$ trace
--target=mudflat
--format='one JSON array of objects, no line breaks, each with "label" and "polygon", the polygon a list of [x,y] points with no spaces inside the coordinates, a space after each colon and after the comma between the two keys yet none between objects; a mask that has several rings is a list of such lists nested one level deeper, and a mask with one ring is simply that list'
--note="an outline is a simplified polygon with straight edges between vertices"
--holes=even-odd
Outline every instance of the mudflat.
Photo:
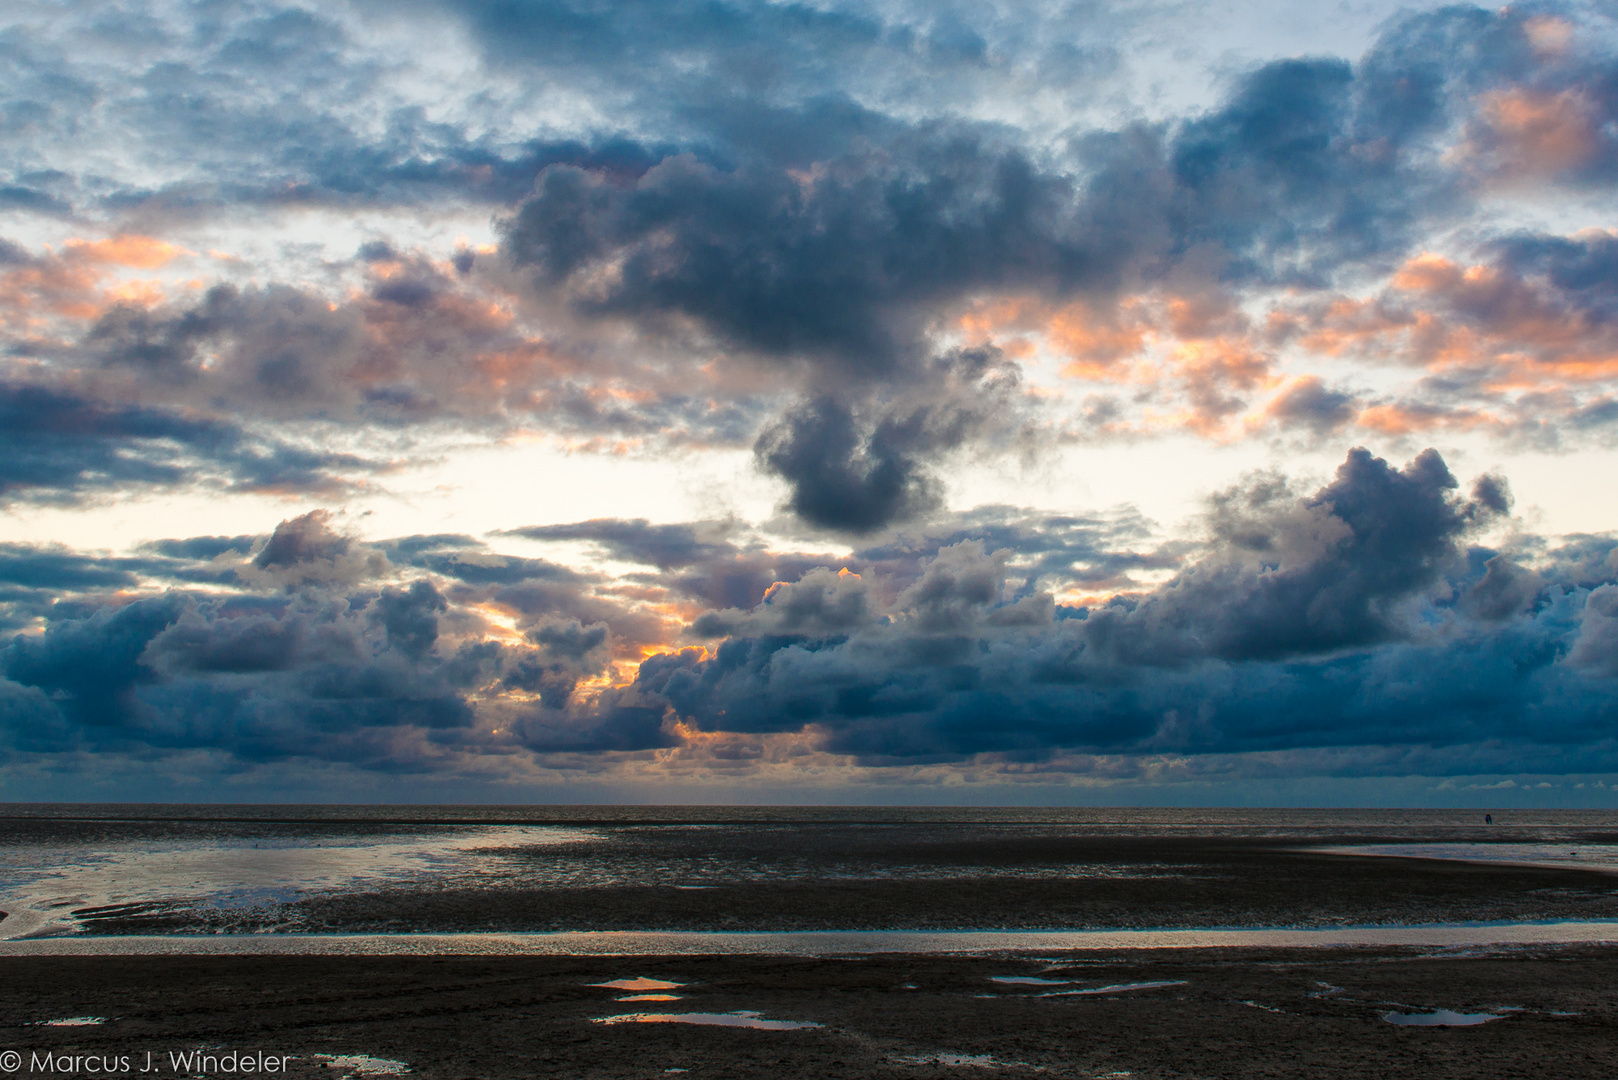
[{"label": "mudflat", "polygon": [[[75,909],[79,927],[94,934],[314,932],[318,933],[521,932],[616,930],[726,930],[1049,929],[1262,926],[1310,927],[1365,924],[1618,918],[1618,875],[1586,869],[1330,854],[1319,846],[1365,842],[1365,836],[1311,836],[1306,839],[1031,835],[1021,830],[988,835],[863,834],[797,828],[776,833],[650,831],[644,855],[619,835],[599,844],[572,844],[563,852],[601,880],[534,882],[561,857],[551,848],[497,850],[503,877],[490,883],[438,881],[317,893],[284,902],[231,906],[182,899]],[[775,877],[757,870],[781,859],[778,844],[804,865]],[[667,871],[719,863],[724,871],[701,877]]]},{"label": "mudflat", "polygon": [[[1618,950],[1566,946],[1462,955],[1414,949],[1208,950],[983,956],[743,957],[0,957],[0,1047],[21,1054],[20,1075],[40,1075],[33,1062],[126,1066],[77,1070],[78,1075],[175,1075],[408,1076],[424,1078],[715,1078],[1156,1077],[1608,1077],[1618,1063]],[[640,1014],[696,1014],[730,1024],[771,1021],[815,1026],[780,1027],[604,1020]],[[246,1055],[282,1059],[285,1071],[241,1070]],[[168,1055],[198,1051],[213,1055],[213,1071]],[[616,988],[591,985],[628,979],[678,984]],[[1389,1017],[1460,1022],[1467,1027],[1395,1023]]]}]

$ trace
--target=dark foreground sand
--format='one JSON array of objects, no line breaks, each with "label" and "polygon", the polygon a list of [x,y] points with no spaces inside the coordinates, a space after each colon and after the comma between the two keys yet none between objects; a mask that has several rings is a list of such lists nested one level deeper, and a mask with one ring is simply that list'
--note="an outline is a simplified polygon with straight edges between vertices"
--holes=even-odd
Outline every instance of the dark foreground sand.
[{"label": "dark foreground sand", "polygon": [[[1618,950],[1580,947],[1456,955],[1424,950],[1218,950],[1021,957],[883,956],[815,959],[762,957],[516,958],[192,957],[0,958],[0,1050],[20,1050],[24,1077],[36,1052],[131,1058],[127,1075],[137,1076],[150,1050],[161,1077],[173,1076],[166,1054],[200,1047],[295,1056],[288,1076],[345,1077],[311,1055],[365,1055],[405,1062],[419,1078],[884,1077],[1098,1077],[1611,1078],[1618,1068]],[[821,1028],[781,1031],[657,1024],[600,1025],[593,1018],[637,1011],[757,1012],[768,1018],[816,1022]],[[996,985],[989,978],[1006,974],[1076,980],[1075,987],[1184,979],[1183,985],[1089,996],[1035,997],[1046,988]],[[1518,1009],[1480,1027],[1402,1028],[1382,1019],[1388,1011],[1499,1010]],[[613,1002],[617,992],[586,984],[633,975],[686,983],[680,1002]],[[98,1026],[46,1027],[40,1021],[88,1015],[111,1018]]]}]

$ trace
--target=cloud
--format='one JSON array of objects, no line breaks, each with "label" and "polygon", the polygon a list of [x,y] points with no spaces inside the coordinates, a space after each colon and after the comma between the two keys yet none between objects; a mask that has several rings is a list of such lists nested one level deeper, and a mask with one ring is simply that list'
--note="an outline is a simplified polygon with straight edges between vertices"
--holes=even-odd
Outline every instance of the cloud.
[{"label": "cloud", "polygon": [[528,527],[504,530],[502,534],[544,541],[587,540],[597,543],[605,553],[615,558],[668,570],[683,568],[713,559],[733,556],[738,551],[726,537],[735,529],[735,523],[722,521],[655,525],[643,519],[600,519],[570,524]]},{"label": "cloud", "polygon": [[856,754],[868,762],[959,759],[987,752],[1041,759],[1061,748],[1088,753],[1235,753],[1325,745],[1466,744],[1485,737],[1534,741],[1526,716],[1540,716],[1557,731],[1581,730],[1611,710],[1604,693],[1559,656],[1578,632],[1584,590],[1550,571],[1507,570],[1498,559],[1470,561],[1466,538],[1505,508],[1498,480],[1485,478],[1467,498],[1436,453],[1425,451],[1402,469],[1355,450],[1329,485],[1304,495],[1272,476],[1223,494],[1210,503],[1208,549],[1163,585],[1073,612],[1057,607],[1050,593],[1018,591],[1007,569],[1011,552],[965,540],[921,558],[921,574],[902,590],[885,590],[879,580],[820,570],[774,590],[707,655],[689,651],[646,661],[636,682],[701,730],[719,732],[817,731],[824,749]]},{"label": "cloud", "polygon": [[[0,726],[12,754],[205,752],[232,764],[316,760],[381,772],[496,772],[657,752],[662,767],[765,760],[1091,770],[1328,768],[1355,771],[1608,761],[1617,541],[1532,536],[1495,474],[1464,488],[1419,437],[1543,451],[1612,441],[1618,244],[1606,232],[1550,225],[1611,188],[1618,149],[1610,19],[1569,5],[1399,12],[1361,54],[1223,60],[1218,92],[1183,102],[1203,54],[1160,71],[1140,57],[1184,41],[1208,17],[1151,2],[1100,14],[1068,6],[422,2],[309,11],[270,4],[214,12],[82,5],[10,29],[0,69],[1,200],[21,224],[0,246],[0,497],[18,508],[179,491],[345,499],[448,443],[541,436],[585,454],[745,453],[775,483],[790,529],[851,544],[786,546],[740,519],[664,522],[622,518],[366,541],[341,513],[314,510],[254,535],[167,537],[123,554],[0,544]],[[1212,497],[1194,535],[1166,537],[1137,513],[950,506],[950,471],[969,461],[1176,435],[1313,450],[1365,436],[1414,456],[1400,468],[1359,449],[1317,490],[1266,472]],[[596,568],[500,551],[509,538],[593,546]]]},{"label": "cloud", "polygon": [[241,491],[292,492],[336,492],[348,487],[352,474],[369,474],[390,466],[345,453],[316,450],[284,438],[253,433],[235,423],[173,410],[107,401],[35,383],[0,381],[0,497],[9,501],[69,502],[106,491],[197,483]]},{"label": "cloud", "polygon": [[969,444],[984,449],[993,442],[1012,444],[1027,428],[1019,428],[1018,368],[992,349],[958,350],[933,360],[915,386],[891,389],[876,402],[858,410],[829,394],[804,403],[764,428],[755,446],[755,455],[762,468],[787,480],[790,490],[787,508],[813,526],[862,535],[936,510],[942,501],[939,483],[927,467],[930,461]]},{"label": "cloud", "polygon": [[[1553,547],[1531,537],[1504,551],[1474,542],[1511,508],[1503,479],[1486,474],[1464,491],[1435,451],[1397,467],[1356,449],[1326,485],[1308,492],[1275,474],[1259,474],[1209,500],[1200,545],[1155,546],[1147,526],[1126,514],[1086,518],[992,508],[897,533],[840,560],[768,549],[737,524],[605,520],[519,530],[534,540],[592,540],[617,556],[668,570],[628,582],[492,553],[455,533],[368,543],[341,534],[321,512],[284,521],[268,538],[163,541],[138,568],[141,583],[212,568],[212,587],[126,593],[134,565],[56,550],[36,568],[19,549],[17,566],[57,602],[27,601],[47,625],[0,649],[0,715],[13,753],[219,751],[243,763],[310,759],[377,771],[458,774],[495,760],[575,761],[659,751],[672,761],[750,760],[781,739],[803,753],[875,768],[932,764],[1144,775],[1167,755],[1191,770],[1274,769],[1330,749],[1334,768],[1368,776],[1398,768],[1482,773],[1529,761],[1542,773],[1590,768],[1611,715],[1611,592],[1618,580],[1618,541],[1587,536]],[[1173,570],[1160,585],[1128,587],[1130,572]],[[502,573],[480,577],[463,569],[500,561]]]},{"label": "cloud", "polygon": [[[1596,44],[1550,48],[1554,14],[1455,8],[1395,17],[1360,59],[1279,59],[1236,73],[1214,106],[1149,122],[1077,125],[1058,139],[1033,122],[987,122],[951,105],[1043,79],[1074,87],[1115,67],[1097,51],[1090,75],[1061,35],[1030,32],[1047,14],[797,11],[752,5],[670,10],[420,4],[388,13],[387,25],[431,29],[488,92],[451,120],[409,104],[425,57],[377,52],[363,19],[276,9],[228,16],[204,45],[164,18],[128,24],[169,75],[141,74],[129,96],[97,91],[103,78],[52,46],[68,25],[35,28],[19,39],[18,87],[73,82],[102,125],[132,133],[152,183],[121,187],[116,197],[162,226],[158,206],[200,199],[221,213],[265,203],[501,206],[498,251],[426,251],[373,235],[349,264],[309,264],[302,279],[135,284],[111,273],[192,256],[177,244],[132,232],[7,259],[4,292],[30,329],[11,344],[41,388],[111,414],[140,409],[232,429],[385,427],[394,432],[542,430],[589,450],[754,445],[759,467],[787,483],[786,506],[809,524],[844,534],[876,531],[936,509],[951,454],[1035,452],[1043,438],[1137,438],[1179,429],[1230,442],[1273,424],[1319,437],[1348,427],[1402,435],[1438,428],[1521,433],[1542,443],[1609,426],[1618,406],[1591,383],[1606,330],[1580,289],[1543,267],[1557,236],[1487,247],[1499,273],[1478,278],[1452,256],[1443,283],[1421,251],[1471,218],[1498,173],[1505,119],[1575,101],[1591,132],[1606,129],[1610,57]],[[1051,314],[1043,340],[1073,353],[1072,377],[1134,384],[1079,409],[1012,384],[1028,352],[1002,351],[991,387],[961,373],[963,355],[990,355],[997,342],[961,339],[962,318],[992,304]],[[1409,392],[1375,394],[1307,372],[1283,383],[1277,349],[1288,343],[1327,357],[1411,355],[1442,371]],[[290,440],[232,463],[247,487],[321,489],[377,463],[313,460]],[[132,464],[41,452],[39,498],[56,498],[100,464],[149,483],[195,483],[196,473],[146,442]],[[554,138],[499,114],[557,77],[598,117]],[[1597,150],[1535,183],[1596,183]],[[129,18],[108,10],[74,32],[102,39]],[[1393,274],[1378,300],[1343,304],[1343,292]],[[1273,298],[1283,310],[1265,327],[1250,314]],[[65,171],[80,195],[109,190]],[[59,132],[68,114],[51,114],[37,131]]]},{"label": "cloud", "polygon": [[384,628],[389,646],[410,658],[419,661],[431,650],[438,636],[438,615],[448,609],[447,601],[430,582],[417,580],[407,590],[385,588],[373,605],[373,616]]}]

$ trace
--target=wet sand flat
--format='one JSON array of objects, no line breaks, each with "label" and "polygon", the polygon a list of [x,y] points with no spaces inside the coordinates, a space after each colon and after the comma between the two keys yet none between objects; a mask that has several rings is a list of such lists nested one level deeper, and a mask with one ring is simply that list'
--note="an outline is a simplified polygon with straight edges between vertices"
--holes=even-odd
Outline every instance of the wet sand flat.
[{"label": "wet sand flat", "polygon": [[[23,1054],[22,1076],[34,1054],[130,1062],[129,1072],[91,1071],[79,1075],[136,1075],[151,1051],[163,1077],[171,1051],[291,1056],[285,1076],[411,1075],[425,1080],[520,1077],[1007,1077],[1608,1077],[1618,1063],[1618,949],[1567,947],[1500,950],[1470,956],[1416,949],[1210,950],[1022,956],[708,957],[68,957],[0,958],[0,1047]],[[774,1027],[600,1020],[638,1014],[762,1019]],[[625,1000],[635,993],[599,984],[627,979],[656,981],[659,1000]],[[1387,1018],[1449,1016],[1488,1018],[1462,1027],[1395,1024]]]},{"label": "wet sand flat", "polygon": [[[627,930],[734,930],[791,931],[1323,926],[1618,918],[1618,875],[1602,870],[1322,853],[1289,839],[1024,836],[953,837],[921,843],[904,834],[856,849],[851,839],[808,830],[789,833],[785,840],[806,847],[819,842],[832,852],[797,876],[747,881],[749,835],[705,839],[715,852],[734,840],[727,871],[696,888],[674,875],[613,873],[588,884],[526,883],[524,865],[546,868],[562,858],[593,859],[591,843],[516,849],[500,856],[504,877],[495,883],[440,881],[318,892],[282,902],[239,907],[184,901],[70,907],[81,930],[95,934],[314,932],[320,933],[517,932]],[[827,865],[857,857],[867,877],[832,874]],[[676,842],[660,833],[654,851],[667,852]],[[600,845],[606,863],[621,842]],[[681,857],[700,864],[707,847]]]}]

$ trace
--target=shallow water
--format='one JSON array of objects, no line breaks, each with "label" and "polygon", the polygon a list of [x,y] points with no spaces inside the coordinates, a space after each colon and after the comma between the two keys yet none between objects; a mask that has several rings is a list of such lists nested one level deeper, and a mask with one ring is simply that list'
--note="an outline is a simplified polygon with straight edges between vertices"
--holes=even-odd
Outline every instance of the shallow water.
[{"label": "shallow water", "polygon": [[1107,985],[1098,987],[1046,992],[1035,996],[1042,997],[1085,996],[1102,995],[1156,989],[1187,984],[1187,980],[1167,980]]},{"label": "shallow water", "polygon": [[1480,1025],[1503,1017],[1501,1013],[1459,1013],[1448,1010],[1441,1009],[1428,1013],[1408,1013],[1388,1012],[1383,1014],[1383,1019],[1394,1024],[1404,1026],[1440,1026],[1447,1027]]},{"label": "shallow water", "polygon": [[992,931],[714,932],[654,932],[620,931],[513,934],[402,934],[380,935],[310,934],[73,936],[0,941],[0,956],[101,955],[590,955],[607,956],[732,955],[984,954],[1057,950],[1213,948],[1296,948],[1364,946],[1486,947],[1543,944],[1618,943],[1618,921],[1567,921],[1559,922],[1450,924],[1315,929],[1189,929],[996,932]]},{"label": "shallow water", "polygon": [[[526,929],[495,902],[457,923],[452,904],[429,902],[449,891],[644,889],[702,890],[788,883],[994,881],[1163,883],[1166,897],[1182,879],[1252,874],[1192,856],[1205,838],[1222,850],[1233,839],[1261,846],[1246,851],[1316,850],[1552,865],[1558,868],[1618,869],[1618,813],[1575,811],[1503,812],[1486,827],[1480,813],[1455,811],[1221,810],[1030,808],[93,806],[0,805],[0,940],[98,932],[231,933],[343,932],[392,927],[425,934],[487,926]],[[1566,906],[1478,910],[1478,917],[1579,917],[1579,910]],[[1004,926],[987,910],[952,914],[920,925]],[[725,923],[717,900],[711,922],[699,906],[681,901],[683,925],[705,930]],[[1316,910],[1259,915],[1254,921],[1311,923]],[[1200,920],[1245,923],[1242,908]],[[1431,919],[1471,917],[1464,907],[1433,911]],[[370,919],[377,896],[387,901],[387,919]],[[1350,921],[1379,921],[1380,911],[1348,913]],[[880,910],[851,924],[882,926]],[[601,925],[641,925],[634,914]],[[793,925],[796,911],[774,923]]]},{"label": "shallow water", "polygon": [[85,913],[117,908],[200,902],[219,909],[284,903],[309,893],[421,884],[467,876],[489,862],[489,851],[518,844],[531,849],[589,840],[590,832],[546,827],[492,828],[437,829],[412,835],[272,836],[183,840],[126,840],[75,845],[9,843],[0,848],[0,940],[76,932]]},{"label": "shallow water", "polygon": [[606,1024],[641,1023],[667,1023],[746,1028],[764,1030],[792,1030],[822,1027],[819,1023],[765,1019],[756,1012],[738,1011],[730,1013],[636,1013],[605,1017],[593,1018],[592,1022]]},{"label": "shallow water", "polygon": [[681,988],[684,984],[676,982],[639,977],[634,977],[597,983],[585,984],[590,986],[610,989],[634,991],[669,990]]}]

